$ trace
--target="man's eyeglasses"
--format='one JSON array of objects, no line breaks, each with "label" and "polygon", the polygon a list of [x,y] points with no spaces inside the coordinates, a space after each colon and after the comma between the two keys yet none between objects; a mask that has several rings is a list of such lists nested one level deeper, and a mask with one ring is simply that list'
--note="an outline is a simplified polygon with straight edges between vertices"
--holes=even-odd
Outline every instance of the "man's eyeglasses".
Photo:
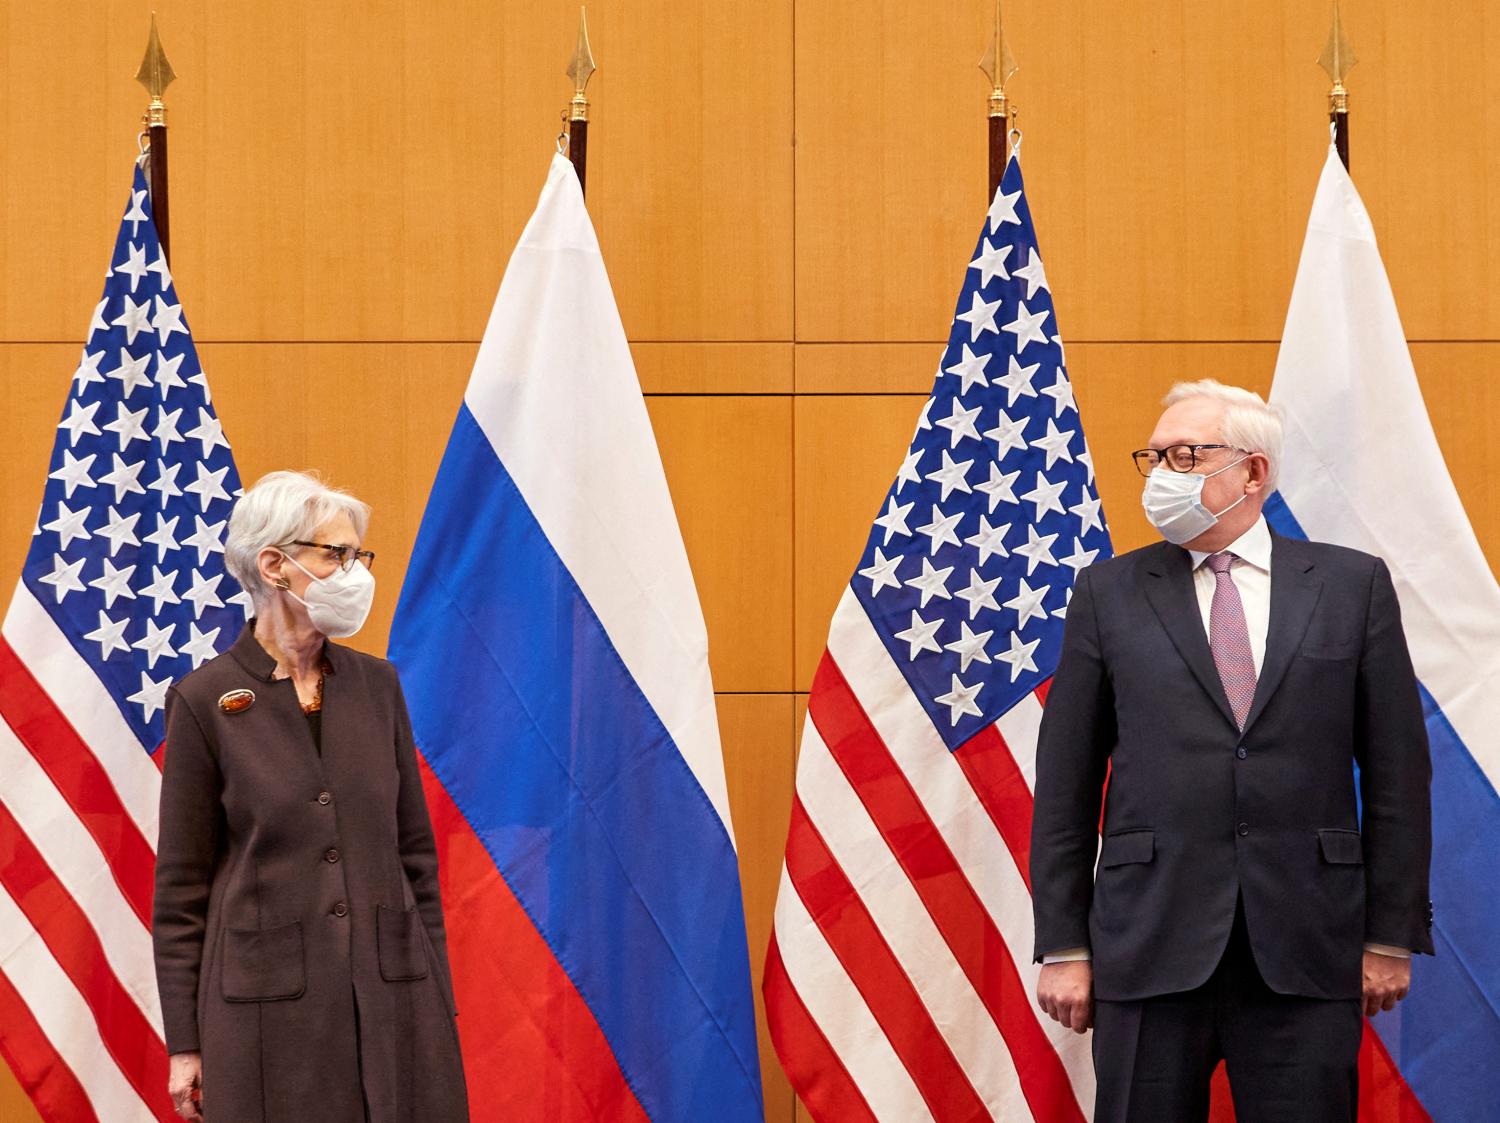
[{"label": "man's eyeglasses", "polygon": [[1147,448],[1135,451],[1131,455],[1140,474],[1148,477],[1157,466],[1164,466],[1173,471],[1183,473],[1193,470],[1200,461],[1204,459],[1204,454],[1214,450],[1231,449],[1249,455],[1249,451],[1225,444],[1175,444],[1161,449]]},{"label": "man's eyeglasses", "polygon": [[345,545],[312,542],[303,540],[294,540],[287,544],[313,548],[322,549],[327,557],[338,565],[340,569],[348,572],[357,562],[361,563],[368,569],[372,568],[375,557],[374,552]]}]

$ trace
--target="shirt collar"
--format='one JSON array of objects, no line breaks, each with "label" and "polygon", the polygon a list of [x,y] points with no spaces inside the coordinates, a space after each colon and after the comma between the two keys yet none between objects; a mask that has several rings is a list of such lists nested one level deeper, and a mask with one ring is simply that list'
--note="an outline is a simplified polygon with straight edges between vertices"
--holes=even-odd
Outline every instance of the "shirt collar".
[{"label": "shirt collar", "polygon": [[[1220,552],[1231,552],[1243,561],[1265,572],[1269,572],[1272,552],[1272,541],[1268,525],[1263,515],[1236,540]],[[1193,570],[1198,569],[1211,554],[1194,550],[1189,550]]]}]

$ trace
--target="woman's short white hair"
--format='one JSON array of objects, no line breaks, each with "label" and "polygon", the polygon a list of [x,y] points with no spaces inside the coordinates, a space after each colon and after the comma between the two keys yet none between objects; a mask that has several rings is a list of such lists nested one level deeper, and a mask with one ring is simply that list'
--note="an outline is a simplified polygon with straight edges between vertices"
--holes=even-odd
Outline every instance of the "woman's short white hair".
[{"label": "woman's short white hair", "polygon": [[1225,408],[1220,427],[1220,438],[1222,442],[1243,450],[1265,454],[1269,463],[1266,491],[1274,490],[1278,482],[1284,431],[1281,411],[1250,390],[1224,384],[1212,379],[1176,382],[1163,400],[1163,405],[1169,407],[1185,400],[1205,398],[1222,403]]},{"label": "woman's short white hair", "polygon": [[366,532],[370,507],[345,491],[325,484],[314,472],[276,471],[261,477],[235,505],[230,516],[225,546],[225,566],[258,607],[268,594],[258,571],[258,555],[263,549],[309,539],[318,527],[343,514],[349,518],[361,540]]}]

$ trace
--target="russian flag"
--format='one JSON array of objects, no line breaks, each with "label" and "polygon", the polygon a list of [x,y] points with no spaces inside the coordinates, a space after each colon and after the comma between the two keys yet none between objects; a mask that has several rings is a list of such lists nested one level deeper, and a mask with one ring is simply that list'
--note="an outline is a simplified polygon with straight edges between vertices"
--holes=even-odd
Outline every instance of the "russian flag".
[{"label": "russian flag", "polygon": [[1395,304],[1367,212],[1337,155],[1331,148],[1316,194],[1278,360],[1270,401],[1285,411],[1286,441],[1279,493],[1266,507],[1271,524],[1281,533],[1352,546],[1384,557],[1393,574],[1425,706],[1433,769],[1433,863],[1431,873],[1436,955],[1415,957],[1411,995],[1394,1010],[1371,1019],[1377,1042],[1368,1033],[1362,1118],[1432,1119],[1441,1123],[1493,1121],[1500,1110],[1500,900],[1494,892],[1500,840],[1500,592],[1455,490],[1425,409]]},{"label": "russian flag", "polygon": [[406,691],[439,843],[458,1019],[475,1120],[749,1121],[763,1118],[746,933],[702,615],[652,430],[596,239],[572,165],[559,155],[507,269],[421,525],[393,626],[390,650]]}]

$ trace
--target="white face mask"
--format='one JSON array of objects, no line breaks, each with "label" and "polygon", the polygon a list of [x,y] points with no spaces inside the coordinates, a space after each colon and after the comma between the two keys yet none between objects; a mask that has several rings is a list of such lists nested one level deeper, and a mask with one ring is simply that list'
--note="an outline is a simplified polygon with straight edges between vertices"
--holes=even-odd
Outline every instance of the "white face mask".
[{"label": "white face mask", "polygon": [[1164,466],[1155,467],[1149,476],[1142,495],[1142,503],[1147,517],[1168,542],[1179,545],[1192,541],[1213,528],[1220,517],[1249,497],[1245,494],[1218,513],[1211,512],[1202,504],[1201,495],[1205,481],[1243,462],[1247,456],[1209,474],[1176,472]]},{"label": "white face mask", "polygon": [[283,552],[284,557],[312,579],[303,597],[299,597],[289,589],[283,590],[306,607],[312,625],[329,638],[344,638],[352,635],[362,627],[372,606],[376,580],[364,564],[357,562],[347,570],[337,569],[327,577],[318,578],[293,558]]}]

